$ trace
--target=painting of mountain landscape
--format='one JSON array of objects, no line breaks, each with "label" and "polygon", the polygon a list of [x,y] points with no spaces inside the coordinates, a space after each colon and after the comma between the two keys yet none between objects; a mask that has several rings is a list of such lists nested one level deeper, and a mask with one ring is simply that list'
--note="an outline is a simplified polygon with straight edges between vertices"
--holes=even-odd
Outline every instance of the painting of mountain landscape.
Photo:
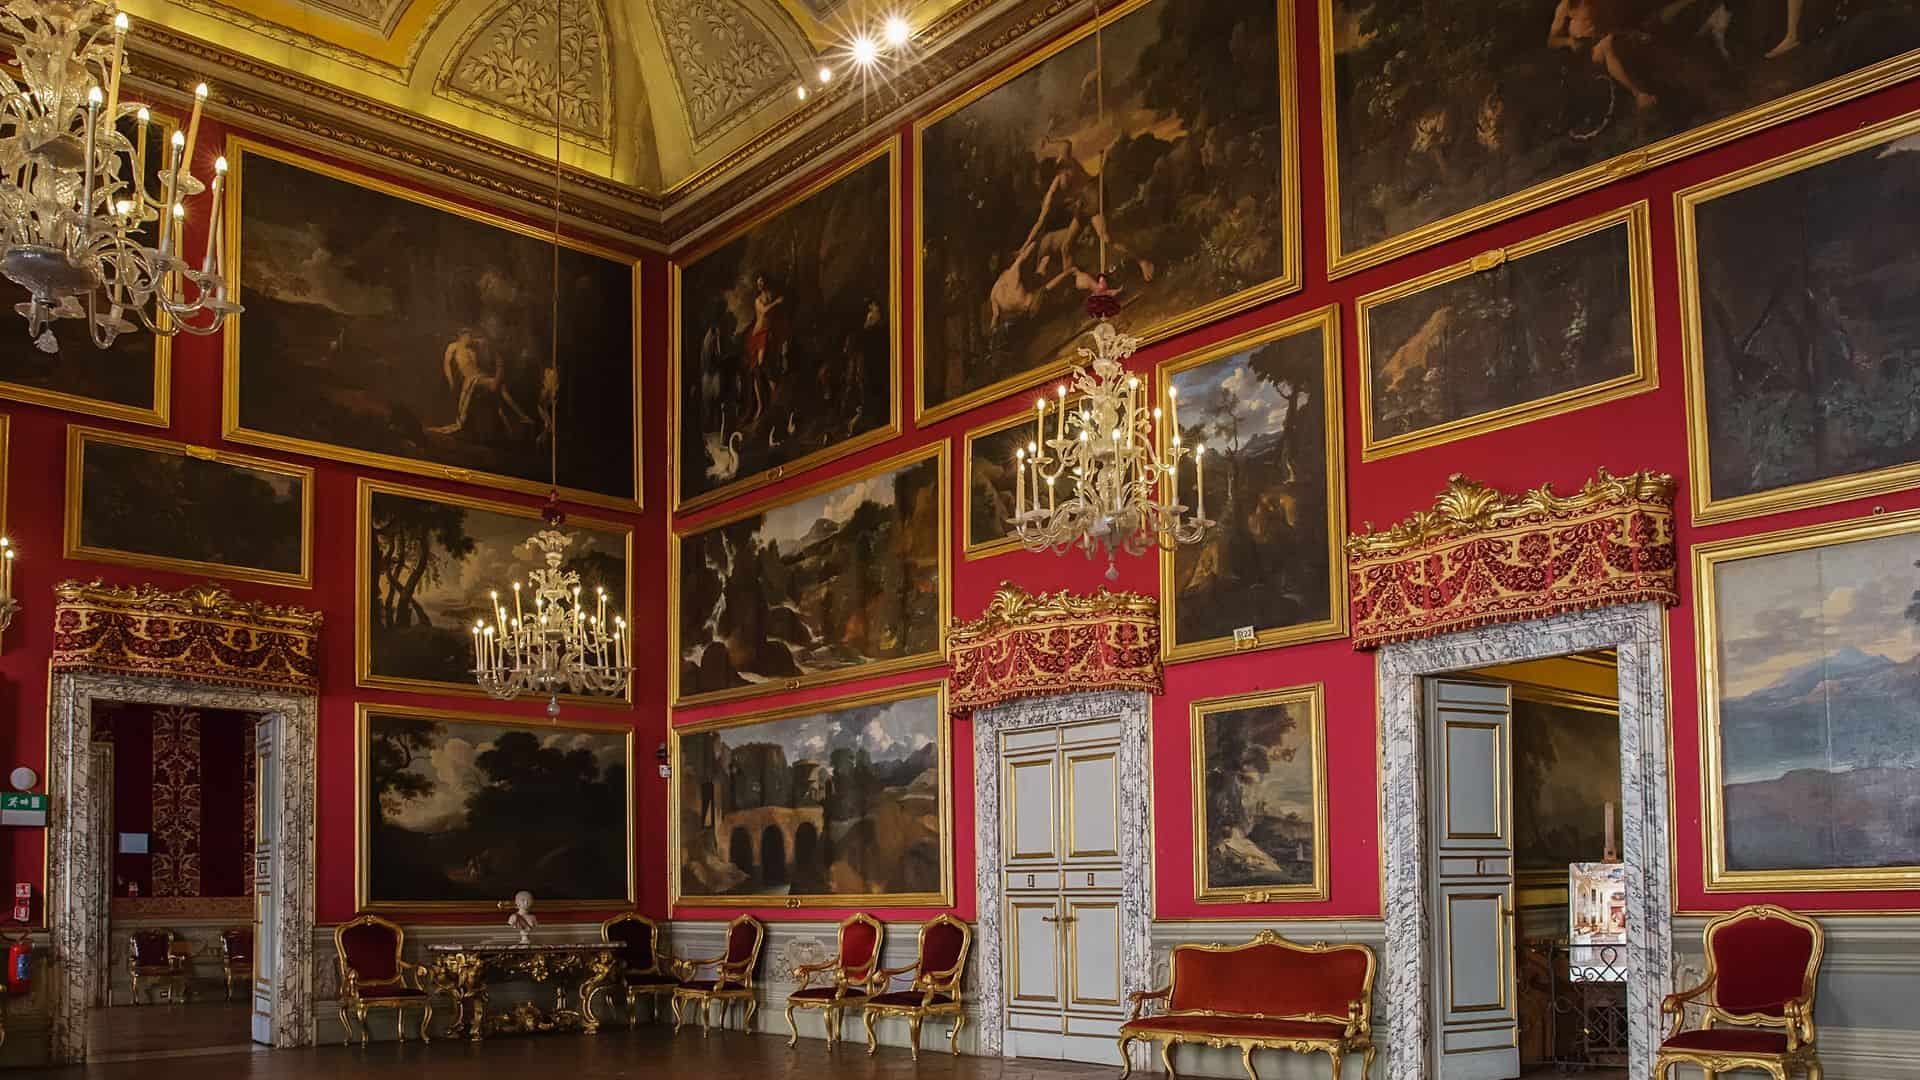
[{"label": "painting of mountain landscape", "polygon": [[1920,533],[1910,532],[1720,562],[1714,569],[1715,616],[1719,630],[1716,698],[1726,869],[1731,872],[1912,867],[1920,860],[1920,657]]},{"label": "painting of mountain landscape", "polygon": [[939,658],[945,619],[943,584],[946,566],[946,454],[944,441],[932,449],[883,463],[866,472],[674,538],[675,573],[679,591],[674,651],[677,658],[676,700],[719,699],[894,670]]},{"label": "painting of mountain landscape", "polygon": [[1316,686],[1260,695],[1195,703],[1193,736],[1196,761],[1196,822],[1202,843],[1197,894],[1202,901],[1219,901],[1320,898],[1325,895],[1324,781],[1321,689]]},{"label": "painting of mountain landscape", "polygon": [[677,902],[735,902],[748,896],[822,901],[883,900],[889,903],[944,902],[947,879],[944,706],[938,684],[897,692],[881,700],[721,721],[678,737]]}]

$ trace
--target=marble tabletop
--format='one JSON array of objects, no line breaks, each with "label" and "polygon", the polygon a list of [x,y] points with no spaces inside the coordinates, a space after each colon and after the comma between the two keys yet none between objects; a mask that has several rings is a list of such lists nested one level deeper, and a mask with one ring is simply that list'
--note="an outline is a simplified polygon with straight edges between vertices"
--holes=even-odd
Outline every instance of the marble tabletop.
[{"label": "marble tabletop", "polygon": [[431,954],[472,953],[574,953],[601,952],[618,946],[608,943],[581,942],[567,943],[523,943],[516,941],[484,941],[468,944],[453,943],[428,945],[426,951]]}]

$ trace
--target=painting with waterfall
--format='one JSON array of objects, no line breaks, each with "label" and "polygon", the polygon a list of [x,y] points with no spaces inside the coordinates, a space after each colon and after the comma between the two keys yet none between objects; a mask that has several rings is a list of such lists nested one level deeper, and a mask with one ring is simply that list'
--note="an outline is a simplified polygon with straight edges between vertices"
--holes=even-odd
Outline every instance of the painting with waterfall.
[{"label": "painting with waterfall", "polygon": [[719,719],[674,733],[675,792],[673,800],[674,903],[731,905],[757,900],[796,906],[884,902],[887,906],[944,905],[951,902],[949,744],[943,684],[934,682],[799,708]]},{"label": "painting with waterfall", "polygon": [[901,670],[938,661],[943,652],[949,551],[947,443],[943,442],[814,485],[768,504],[736,511],[672,538],[672,629],[676,704],[726,699]]}]

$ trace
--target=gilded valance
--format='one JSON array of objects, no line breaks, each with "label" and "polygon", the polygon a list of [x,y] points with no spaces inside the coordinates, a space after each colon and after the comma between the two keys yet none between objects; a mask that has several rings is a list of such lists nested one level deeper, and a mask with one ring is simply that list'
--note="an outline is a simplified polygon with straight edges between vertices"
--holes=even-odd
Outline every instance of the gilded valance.
[{"label": "gilded valance", "polygon": [[1671,606],[1678,602],[1673,511],[1675,484],[1672,476],[1644,471],[1616,479],[1603,469],[1574,496],[1561,498],[1547,485],[1514,497],[1455,474],[1430,511],[1419,512],[1385,532],[1368,531],[1348,537],[1349,594],[1355,649],[1454,632],[1481,626],[1613,605],[1652,601]]},{"label": "gilded valance", "polygon": [[949,635],[950,707],[956,710],[982,708],[1025,697],[1105,690],[1131,690],[1158,694],[1162,687],[1161,643],[1157,600],[1140,594],[1102,591],[1092,596],[1078,596],[1066,591],[1036,596],[1004,583],[977,620],[955,623]]},{"label": "gilded valance", "polygon": [[146,585],[123,588],[68,580],[55,588],[53,671],[89,671],[165,677],[231,686],[314,695],[320,690],[315,647],[323,615],[306,609],[235,600],[225,589],[209,584],[171,593]]}]

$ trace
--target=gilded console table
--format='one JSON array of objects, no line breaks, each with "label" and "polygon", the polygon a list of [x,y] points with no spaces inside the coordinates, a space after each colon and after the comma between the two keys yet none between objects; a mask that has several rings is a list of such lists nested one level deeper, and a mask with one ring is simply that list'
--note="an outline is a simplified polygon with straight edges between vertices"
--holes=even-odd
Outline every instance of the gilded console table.
[{"label": "gilded console table", "polygon": [[[448,1035],[478,1041],[495,1034],[564,1031],[596,1033],[601,1025],[594,1012],[596,998],[611,986],[617,966],[614,946],[601,943],[504,943],[440,944],[427,946],[429,977],[435,989],[453,998],[457,1014]],[[552,1009],[543,1009],[529,1001],[495,1016],[489,1016],[489,982],[522,980],[555,985]]]}]

